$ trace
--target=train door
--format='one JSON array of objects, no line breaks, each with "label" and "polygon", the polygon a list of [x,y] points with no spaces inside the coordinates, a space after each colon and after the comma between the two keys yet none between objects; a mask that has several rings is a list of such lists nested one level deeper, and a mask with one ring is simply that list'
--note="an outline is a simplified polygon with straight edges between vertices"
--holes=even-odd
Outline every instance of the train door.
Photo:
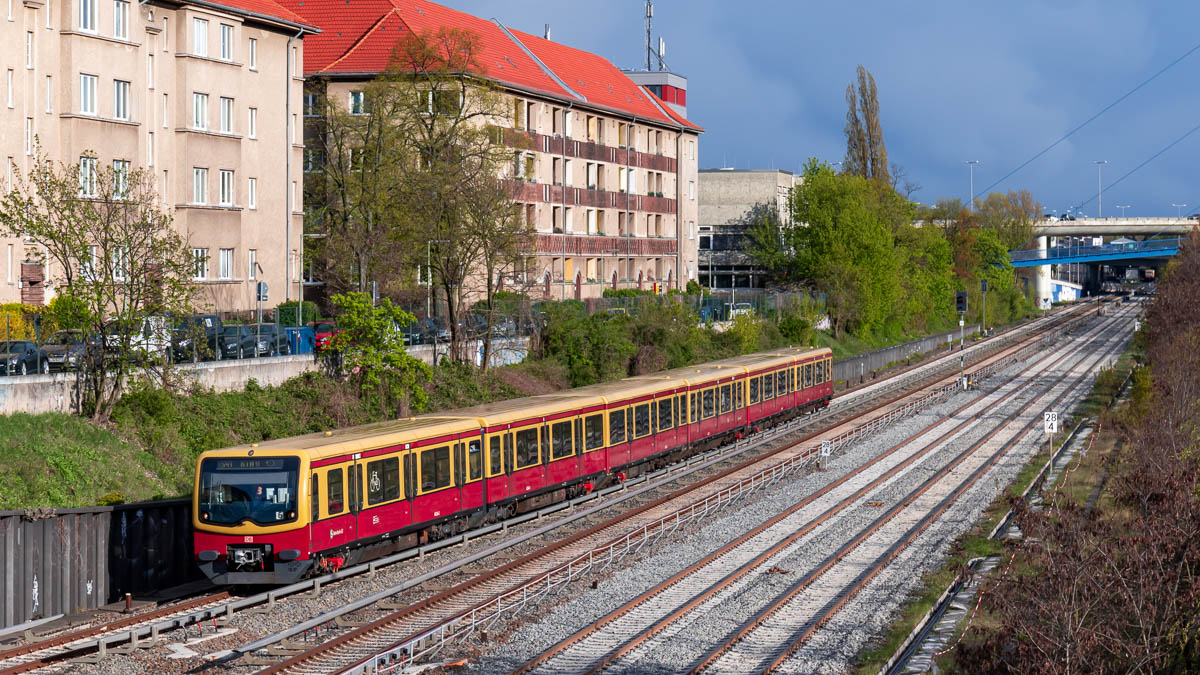
[{"label": "train door", "polygon": [[464,509],[476,509],[483,506],[486,501],[485,489],[482,443],[481,437],[477,432],[463,439],[457,444],[459,456],[458,460],[460,468],[461,504]]},{"label": "train door", "polygon": [[604,410],[593,410],[582,419],[584,443],[581,459],[581,475],[589,475],[602,473],[607,466],[604,450],[606,444]]},{"label": "train door", "polygon": [[633,429],[631,449],[631,460],[638,460],[653,454],[655,450],[654,439],[654,415],[652,409],[654,402],[652,399],[631,405]]},{"label": "train door", "polygon": [[671,394],[655,400],[652,407],[656,430],[655,439],[655,451],[662,452],[668,450],[675,446],[675,435],[676,437],[674,408],[675,396]]},{"label": "train door", "polygon": [[736,379],[733,383],[734,409],[734,418],[736,426],[740,427],[746,425],[745,394],[745,381],[742,379]]},{"label": "train door", "polygon": [[452,514],[460,509],[459,491],[455,481],[455,463],[454,451],[456,443],[421,448],[414,451],[413,465],[415,469],[415,496],[412,501],[412,523],[436,520]]},{"label": "train door", "polygon": [[[487,449],[484,473],[485,477],[484,499],[487,504],[495,503],[508,497],[510,490],[506,460],[511,462],[511,434],[503,432],[497,432],[486,435],[486,443]],[[507,439],[509,451],[505,451],[504,444]]]},{"label": "train door", "polygon": [[622,466],[630,461],[630,440],[628,432],[627,418],[629,414],[629,409],[624,407],[615,407],[607,410],[608,434],[607,465],[610,468]]},{"label": "train door", "polygon": [[353,461],[321,469],[315,469],[311,475],[312,491],[315,501],[311,506],[312,511],[318,515],[314,517],[310,529],[311,550],[320,551],[339,547],[354,541],[357,537],[356,511],[352,509],[348,491],[353,474]]},{"label": "train door", "polygon": [[576,421],[568,417],[554,420],[548,423],[549,432],[549,449],[543,448],[543,453],[549,456],[546,462],[547,484],[555,484],[570,480],[578,475],[578,457],[579,445],[576,441]]}]

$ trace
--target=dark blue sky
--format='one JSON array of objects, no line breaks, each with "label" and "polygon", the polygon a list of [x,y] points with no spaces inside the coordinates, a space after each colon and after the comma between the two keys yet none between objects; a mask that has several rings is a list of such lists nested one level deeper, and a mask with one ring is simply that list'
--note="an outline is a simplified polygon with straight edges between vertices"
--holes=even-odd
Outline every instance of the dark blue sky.
[{"label": "dark blue sky", "polygon": [[[916,202],[968,196],[968,170],[963,160],[978,159],[974,187],[979,192],[1200,42],[1200,4],[1191,2],[1077,1],[980,3],[943,0],[830,2],[800,1],[659,0],[655,5],[654,33],[667,41],[666,63],[689,79],[689,118],[707,129],[701,140],[700,167],[775,168],[795,170],[809,156],[837,162],[844,153],[845,89],[860,62],[874,74],[878,86],[883,130],[890,160],[901,165],[921,188],[911,196]],[[1087,215],[1096,216],[1097,159],[1109,160],[1103,170],[1105,215],[1119,215],[1116,204],[1129,204],[1128,216],[1174,216],[1173,203],[1188,203],[1183,213],[1200,210],[1200,181],[1195,179],[1200,129],[1116,186],[1107,186],[1200,123],[1200,49],[995,189],[1029,189],[1049,211],[1079,204]],[[549,22],[554,40],[600,54],[620,67],[644,67],[643,0],[574,1],[570,0],[442,0],[446,5],[540,35]]]}]

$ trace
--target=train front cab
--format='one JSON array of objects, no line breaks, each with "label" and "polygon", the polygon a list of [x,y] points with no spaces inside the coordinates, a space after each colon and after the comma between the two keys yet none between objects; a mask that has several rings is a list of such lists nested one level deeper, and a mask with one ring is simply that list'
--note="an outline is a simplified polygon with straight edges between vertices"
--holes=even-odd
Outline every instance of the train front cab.
[{"label": "train front cab", "polygon": [[308,495],[303,477],[308,473],[308,460],[301,452],[243,448],[205,452],[198,462],[193,491],[194,552],[202,572],[216,583],[229,584],[286,583],[300,579],[310,567],[308,533],[309,518],[304,506]]}]

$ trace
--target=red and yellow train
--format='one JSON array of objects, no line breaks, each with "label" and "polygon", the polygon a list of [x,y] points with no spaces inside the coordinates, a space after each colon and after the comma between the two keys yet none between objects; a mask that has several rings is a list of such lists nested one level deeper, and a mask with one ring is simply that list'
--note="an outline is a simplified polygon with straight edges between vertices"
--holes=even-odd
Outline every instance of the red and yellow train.
[{"label": "red and yellow train", "polygon": [[198,459],[193,499],[194,552],[205,574],[220,584],[278,584],[394,552],[562,500],[662,466],[721,443],[748,428],[767,426],[828,404],[832,394],[832,358],[829,349],[782,349],[554,393],[399,420],[207,452]]}]

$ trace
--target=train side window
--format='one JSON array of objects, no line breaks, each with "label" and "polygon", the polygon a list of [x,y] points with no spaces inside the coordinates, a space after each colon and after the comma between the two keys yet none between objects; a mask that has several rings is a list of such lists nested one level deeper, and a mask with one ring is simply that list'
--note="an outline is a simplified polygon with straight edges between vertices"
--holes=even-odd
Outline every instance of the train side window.
[{"label": "train side window", "polygon": [[814,380],[815,384],[820,384],[824,382],[825,368],[825,361],[819,361],[812,364],[814,371]]},{"label": "train side window", "polygon": [[658,431],[664,431],[673,428],[673,396],[658,400],[658,423],[657,425]]},{"label": "train side window", "polygon": [[695,423],[698,421],[699,409],[696,392],[692,392],[690,395],[689,407],[690,415],[690,422]]},{"label": "train side window", "polygon": [[709,389],[702,392],[702,418],[707,419],[715,415],[715,389]]},{"label": "train side window", "polygon": [[343,494],[343,472],[340,467],[330,471],[326,474],[327,510],[328,515],[333,516],[341,513],[344,509]]},{"label": "train side window", "polygon": [[349,487],[349,504],[351,511],[357,513],[361,506],[360,497],[361,471],[361,465],[356,464],[347,468],[348,475],[347,480]]},{"label": "train side window", "polygon": [[679,427],[685,425],[687,421],[686,405],[687,399],[686,395],[679,395],[677,399],[676,408],[676,426]]},{"label": "train side window", "polygon": [[367,467],[367,505],[372,505],[400,498],[399,458],[394,457],[368,462]]},{"label": "train side window", "polygon": [[479,480],[482,476],[482,457],[481,444],[478,439],[474,439],[468,442],[467,454],[468,476],[469,481]]},{"label": "train side window", "polygon": [[749,403],[753,405],[759,403],[760,397],[760,380],[757,376],[749,380]]},{"label": "train side window", "polygon": [[616,445],[625,442],[626,438],[625,427],[625,420],[626,412],[623,408],[619,410],[613,410],[609,412],[609,445]]},{"label": "train side window", "polygon": [[650,408],[649,404],[642,404],[634,407],[634,438],[639,438],[650,434]]},{"label": "train side window", "polygon": [[598,449],[604,447],[604,438],[603,417],[600,413],[588,417],[584,420],[585,438],[585,449],[589,451]]},{"label": "train side window", "polygon": [[420,453],[420,466],[421,492],[423,493],[447,487],[451,484],[451,458],[449,445],[433,449],[425,450]]},{"label": "train side window", "polygon": [[832,359],[826,359],[825,362],[825,377],[823,381],[832,381]]},{"label": "train side window", "polygon": [[537,434],[537,428],[530,428],[521,430],[516,433],[516,469],[522,469],[537,464],[539,460]]},{"label": "train side window", "polygon": [[311,520],[315,523],[319,518],[320,514],[319,485],[319,475],[313,472],[311,479]]},{"label": "train side window", "polygon": [[792,392],[796,390],[796,368],[788,368],[786,372],[787,372],[788,385],[788,391]]},{"label": "train side window", "polygon": [[573,455],[572,438],[572,425],[570,420],[566,421],[559,422],[552,424],[552,442],[551,459],[555,460]]},{"label": "train side window", "polygon": [[576,418],[574,421],[574,448],[577,453],[583,450],[584,444],[582,430],[582,418]]},{"label": "train side window", "polygon": [[787,393],[787,376],[786,372],[781,370],[776,372],[776,389],[778,395],[783,395]]},{"label": "train side window", "polygon": [[490,477],[498,475],[503,472],[503,456],[501,446],[501,435],[497,434],[489,438],[488,477]]},{"label": "train side window", "polygon": [[634,417],[633,410],[631,407],[626,414],[626,437],[631,441],[635,438],[634,433]]},{"label": "train side window", "polygon": [[771,374],[767,374],[763,378],[762,382],[763,396],[764,401],[774,398],[774,379]]},{"label": "train side window", "polygon": [[732,397],[732,386],[727,384],[720,388],[720,410],[722,414],[730,412],[733,408]]},{"label": "train side window", "polygon": [[744,381],[738,381],[733,384],[734,402],[735,409],[741,409],[744,404],[745,394]]},{"label": "train side window", "polygon": [[504,433],[504,452],[506,471],[511,472],[515,461],[514,444],[514,435],[512,432]]},{"label": "train side window", "polygon": [[809,388],[812,384],[812,376],[811,365],[807,364],[801,367],[801,384],[802,388]]}]

